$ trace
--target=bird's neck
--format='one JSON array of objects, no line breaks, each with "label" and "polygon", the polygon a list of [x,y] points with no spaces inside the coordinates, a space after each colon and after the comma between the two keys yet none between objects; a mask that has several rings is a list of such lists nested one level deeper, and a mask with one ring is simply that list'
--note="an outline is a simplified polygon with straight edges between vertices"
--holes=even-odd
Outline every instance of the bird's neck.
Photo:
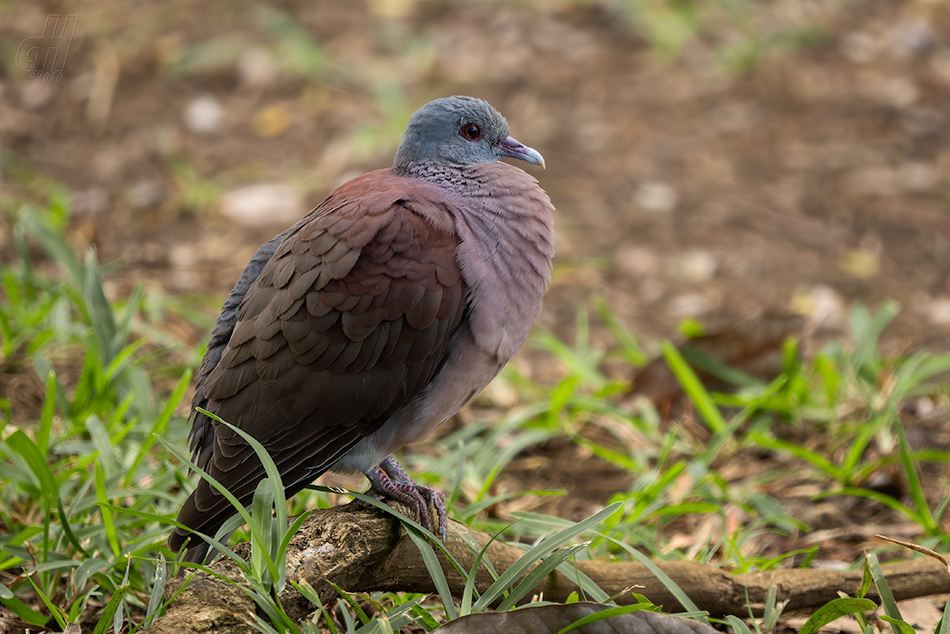
[{"label": "bird's neck", "polygon": [[478,165],[460,165],[443,162],[438,163],[426,161],[422,162],[409,162],[393,165],[393,175],[420,179],[428,183],[464,194],[478,184],[474,176],[477,171]]}]

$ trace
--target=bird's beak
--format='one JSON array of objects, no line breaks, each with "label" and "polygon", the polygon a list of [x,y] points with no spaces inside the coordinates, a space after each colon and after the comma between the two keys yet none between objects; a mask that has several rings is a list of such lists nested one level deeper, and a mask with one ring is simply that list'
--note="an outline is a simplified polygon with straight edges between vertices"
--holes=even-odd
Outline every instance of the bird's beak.
[{"label": "bird's beak", "polygon": [[524,145],[509,135],[508,137],[498,144],[499,151],[503,156],[522,160],[532,164],[539,165],[545,169],[545,162],[543,157],[540,153],[533,149]]}]

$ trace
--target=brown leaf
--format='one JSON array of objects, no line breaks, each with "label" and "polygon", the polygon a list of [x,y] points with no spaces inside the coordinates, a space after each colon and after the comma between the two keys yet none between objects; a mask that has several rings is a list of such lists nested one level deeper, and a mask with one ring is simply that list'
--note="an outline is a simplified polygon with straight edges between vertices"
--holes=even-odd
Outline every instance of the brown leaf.
[{"label": "brown leaf", "polygon": [[[560,605],[556,604],[524,608],[513,611],[471,614],[452,621],[435,630],[441,634],[556,634],[584,617],[615,607],[591,602],[580,602]],[[570,631],[579,634],[625,634],[631,632],[642,634],[685,634],[694,633],[703,634],[716,632],[711,627],[684,618],[642,610],[614,616],[577,627]]]},{"label": "brown leaf", "polygon": [[882,534],[875,534],[874,537],[887,541],[929,556],[939,561],[948,567],[948,571],[950,571],[950,562],[942,555],[928,548],[909,541],[887,536]]}]

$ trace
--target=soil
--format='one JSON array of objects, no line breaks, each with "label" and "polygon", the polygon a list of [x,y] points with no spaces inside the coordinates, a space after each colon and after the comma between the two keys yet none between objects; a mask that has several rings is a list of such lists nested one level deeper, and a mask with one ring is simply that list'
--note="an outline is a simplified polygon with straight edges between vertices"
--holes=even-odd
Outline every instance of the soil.
[{"label": "soil", "polygon": [[[121,299],[140,281],[161,296],[225,296],[252,252],[348,177],[389,164],[403,124],[414,109],[436,96],[467,93],[488,99],[509,119],[513,136],[543,153],[548,169],[531,169],[557,206],[558,256],[555,277],[539,325],[571,341],[577,312],[603,297],[621,324],[652,351],[687,318],[718,329],[767,313],[803,313],[809,342],[847,336],[848,308],[896,300],[903,309],[885,335],[891,351],[947,348],[950,320],[950,3],[939,0],[781,1],[749,4],[731,15],[722,3],[638,3],[625,0],[482,2],[415,0],[280,2],[267,9],[252,3],[135,2],[11,2],[0,6],[0,183],[7,196],[43,203],[52,190],[65,193],[71,205],[70,237],[78,250],[94,244],[103,262],[112,262],[107,291]],[[48,14],[79,15],[61,77],[30,79],[18,43],[43,33]],[[582,514],[627,483],[602,465],[558,472],[569,490],[564,515]],[[206,321],[181,318],[170,307],[164,326],[190,348],[201,345],[217,307],[205,306]],[[269,212],[237,218],[226,193],[254,183],[281,186],[263,193]],[[513,465],[512,473],[552,473],[558,461],[585,459],[574,444],[539,449],[533,463]],[[535,380],[555,379],[559,370],[534,363],[527,353],[519,364]],[[0,223],[0,256],[13,258],[8,213]],[[609,342],[608,330],[592,319],[594,341]],[[695,30],[678,47],[676,37],[685,23]],[[590,469],[603,470],[595,488],[591,484]],[[854,543],[841,558],[855,560]]]}]

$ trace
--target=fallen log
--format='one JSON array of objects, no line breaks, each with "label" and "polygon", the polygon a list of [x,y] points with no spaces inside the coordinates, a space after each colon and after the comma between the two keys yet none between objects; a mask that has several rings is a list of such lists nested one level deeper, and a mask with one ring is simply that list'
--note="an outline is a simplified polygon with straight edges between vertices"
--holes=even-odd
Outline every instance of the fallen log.
[{"label": "fallen log", "polygon": [[[350,592],[399,591],[422,593],[436,592],[416,545],[394,517],[356,503],[314,512],[291,541],[287,557],[287,579],[311,584],[325,605],[339,597],[330,582]],[[690,562],[672,561],[656,563],[700,608],[715,616],[732,614],[742,617],[763,610],[770,586],[776,586],[776,601],[788,600],[786,610],[818,607],[839,596],[838,591],[854,596],[862,581],[862,570],[840,571],[813,569],[778,570],[735,575],[721,569]],[[221,559],[211,568],[225,580],[204,572],[171,579],[166,586],[165,597],[170,599],[187,580],[187,585],[168,607],[166,614],[145,631],[151,634],[203,632],[221,634],[251,631],[256,605],[236,584],[244,584],[240,570],[231,560]],[[667,611],[684,610],[670,592],[641,562],[578,561],[578,568],[621,604],[632,602],[630,587]],[[950,576],[945,565],[928,557],[886,564],[884,569],[888,583],[897,600],[950,592]],[[461,536],[465,532],[482,547],[493,537],[452,521],[445,547],[466,570],[470,570],[476,557]],[[580,588],[566,575],[555,571],[533,590],[547,601],[562,602]],[[495,541],[488,546],[486,557],[499,575],[523,554],[524,550]],[[307,618],[315,608],[289,584],[280,597],[287,613],[298,622]],[[466,581],[436,548],[453,596],[461,596]],[[483,564],[477,573],[475,587],[482,592],[494,581]],[[250,556],[249,544],[241,544],[236,550],[243,558]],[[874,588],[867,597],[878,601]]]}]

